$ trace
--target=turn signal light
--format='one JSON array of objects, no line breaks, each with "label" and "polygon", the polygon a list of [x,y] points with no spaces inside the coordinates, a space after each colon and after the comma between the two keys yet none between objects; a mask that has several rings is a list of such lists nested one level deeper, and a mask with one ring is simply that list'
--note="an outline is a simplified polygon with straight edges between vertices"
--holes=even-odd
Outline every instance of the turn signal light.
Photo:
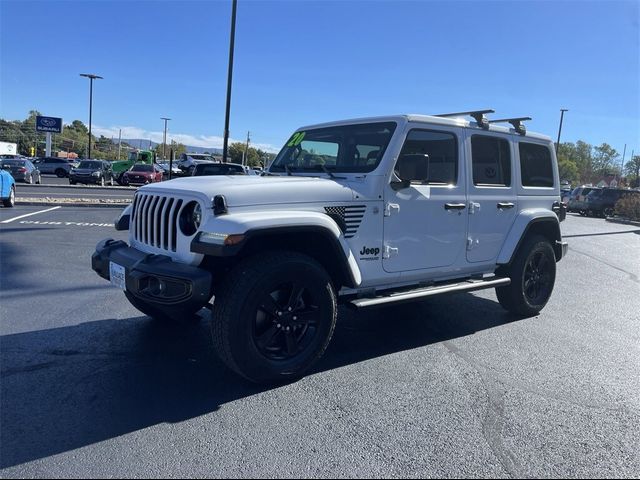
[{"label": "turn signal light", "polygon": [[225,245],[230,246],[236,245],[240,243],[244,240],[245,236],[241,234],[232,234],[234,235],[229,235],[225,238],[224,243]]}]

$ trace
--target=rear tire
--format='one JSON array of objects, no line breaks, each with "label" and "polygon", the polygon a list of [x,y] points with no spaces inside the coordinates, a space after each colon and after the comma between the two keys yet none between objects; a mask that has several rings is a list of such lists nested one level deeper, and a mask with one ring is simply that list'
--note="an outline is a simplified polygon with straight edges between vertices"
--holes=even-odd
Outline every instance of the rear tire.
[{"label": "rear tire", "polygon": [[337,316],[336,297],[330,277],[321,265],[310,257],[299,253],[280,251],[247,258],[233,269],[224,280],[216,293],[213,311],[212,331],[215,348],[220,358],[229,368],[252,382],[261,383],[277,383],[289,381],[304,375],[323,354],[333,334]]},{"label": "rear tire", "polygon": [[554,251],[548,239],[538,234],[527,238],[518,251],[515,258],[510,266],[504,267],[504,271],[499,273],[511,277],[511,285],[496,288],[496,294],[501,305],[510,312],[522,316],[532,316],[538,314],[548,302],[554,287],[556,271],[556,263]]},{"label": "rear tire", "polygon": [[15,188],[13,185],[10,190],[10,193],[8,198],[3,200],[3,203],[4,207],[10,207],[8,208],[14,207],[15,203]]}]

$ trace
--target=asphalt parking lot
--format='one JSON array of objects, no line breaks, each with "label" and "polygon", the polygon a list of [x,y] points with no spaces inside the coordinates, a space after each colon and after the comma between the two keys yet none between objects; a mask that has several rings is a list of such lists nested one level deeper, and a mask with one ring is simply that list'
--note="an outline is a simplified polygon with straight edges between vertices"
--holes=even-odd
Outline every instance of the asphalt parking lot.
[{"label": "asphalt parking lot", "polygon": [[0,465],[3,477],[552,477],[638,477],[640,467],[640,228],[570,215],[562,226],[571,251],[559,265],[555,291],[548,306],[536,317],[517,321],[500,308],[492,291],[446,297],[354,315],[342,312],[331,346],[313,373],[295,383],[275,388],[256,387],[228,372],[216,358],[210,341],[208,312],[199,324],[187,327],[158,325],[129,305],[122,293],[92,272],[89,257],[100,238],[127,238],[111,226],[119,209],[20,206],[0,209]]}]

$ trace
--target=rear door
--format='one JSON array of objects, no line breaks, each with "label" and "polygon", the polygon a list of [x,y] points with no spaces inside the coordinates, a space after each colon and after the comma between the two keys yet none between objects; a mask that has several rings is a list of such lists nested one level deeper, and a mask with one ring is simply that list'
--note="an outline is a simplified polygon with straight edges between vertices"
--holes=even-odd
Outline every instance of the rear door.
[{"label": "rear door", "polygon": [[466,250],[466,254],[468,262],[489,262],[496,259],[517,213],[517,197],[514,178],[514,147],[509,135],[488,132],[476,133],[468,130],[466,142],[468,165],[468,205],[469,221]]}]

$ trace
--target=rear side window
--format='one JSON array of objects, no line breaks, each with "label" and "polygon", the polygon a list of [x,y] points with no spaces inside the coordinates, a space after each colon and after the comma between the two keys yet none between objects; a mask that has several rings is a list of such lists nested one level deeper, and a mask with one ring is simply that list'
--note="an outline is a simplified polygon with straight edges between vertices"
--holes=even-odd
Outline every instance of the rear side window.
[{"label": "rear side window", "polygon": [[524,142],[519,142],[519,149],[522,185],[532,187],[553,187],[554,183],[553,169],[550,150],[547,146]]},{"label": "rear side window", "polygon": [[472,161],[473,179],[474,185],[481,186],[502,186],[507,187],[511,185],[511,161],[509,143],[506,139],[491,136],[479,135],[473,135],[471,139],[472,153]]}]

